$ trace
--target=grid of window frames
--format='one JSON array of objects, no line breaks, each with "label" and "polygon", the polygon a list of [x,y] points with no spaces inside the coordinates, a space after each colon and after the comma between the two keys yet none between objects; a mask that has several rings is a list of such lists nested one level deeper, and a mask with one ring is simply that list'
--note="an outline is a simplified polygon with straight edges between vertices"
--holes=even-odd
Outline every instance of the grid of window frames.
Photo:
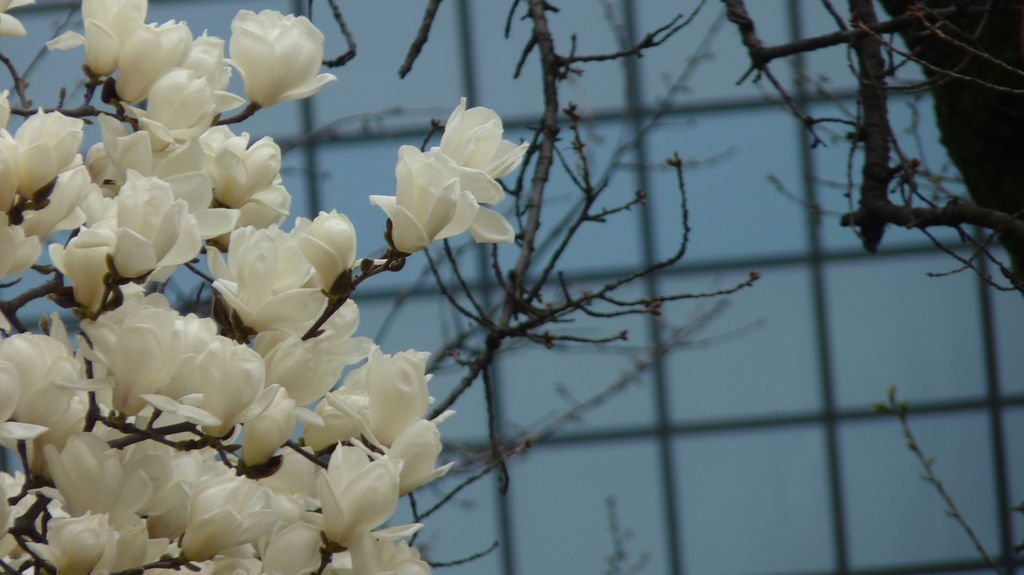
[{"label": "grid of window frames", "polygon": [[[764,280],[736,296],[696,343],[656,362],[640,380],[513,463],[510,492],[501,498],[493,482],[480,481],[433,518],[419,541],[432,561],[451,561],[500,543],[496,551],[444,571],[457,574],[604,573],[618,545],[644,574],[869,574],[982,573],[986,567],[924,480],[892,417],[875,414],[871,407],[895,384],[912,407],[912,425],[950,493],[984,544],[1012,575],[1014,543],[1024,539],[1024,522],[1006,511],[1024,497],[1024,306],[1018,296],[991,291],[969,272],[936,279],[928,276],[956,266],[918,235],[890,229],[882,254],[868,256],[834,215],[844,209],[847,154],[842,132],[827,146],[810,149],[807,132],[754,84],[734,84],[748,64],[733,30],[713,1],[691,28],[638,61],[592,67],[563,85],[563,99],[577,101],[589,117],[590,151],[597,165],[658,112],[668,110],[655,128],[644,132],[612,182],[624,190],[647,189],[650,202],[617,221],[584,233],[565,266],[574,282],[599,282],[669,253],[681,230],[672,174],[657,167],[676,149],[687,159],[692,238],[688,259],[635,289],[638,296],[721,287],[758,269]],[[361,253],[376,247],[373,229],[383,229],[383,216],[365,201],[369,193],[391,193],[396,146],[420,141],[431,117],[444,117],[460,96],[500,111],[512,137],[526,137],[540,110],[539,67],[529,61],[517,80],[511,74],[530,29],[514,20],[510,39],[501,35],[510,2],[455,0],[442,3],[430,40],[408,79],[399,80],[396,72],[418,24],[423,2],[341,2],[359,45],[359,56],[338,72],[340,80],[314,99],[262,111],[245,128],[256,136],[271,134],[287,148],[283,173],[299,216],[334,208],[348,213],[360,230]],[[583,349],[571,356],[527,348],[500,357],[498,420],[507,437],[542,424],[632,366],[628,355]],[[362,334],[376,337],[386,350],[428,349],[459,324],[418,262],[406,273],[361,287]],[[615,0],[613,27],[601,2],[562,0],[550,21],[562,50],[576,32],[580,51],[607,51],[693,9],[697,1]],[[822,115],[843,113],[855,104],[846,53],[838,48],[779,65],[798,100]],[[182,20],[226,38],[233,13],[242,8],[303,12],[306,1],[152,0],[149,21]],[[780,42],[831,29],[831,21],[818,0],[759,0],[748,3],[766,41]],[[33,47],[68,16],[69,3],[43,1],[19,12],[30,40],[4,39],[3,50],[22,68],[36,57]],[[917,154],[935,166],[946,164],[927,102],[895,96],[892,113],[901,127],[919,134]],[[30,78],[38,104],[48,104],[62,85],[73,89],[81,55],[45,55]],[[664,344],[670,326],[708,311],[699,304],[670,305],[663,320],[633,318],[615,329],[630,329],[632,347]],[[444,430],[454,444],[478,445],[486,439],[483,392],[472,388]],[[316,0],[314,19],[327,33],[329,54],[345,50],[324,3]],[[465,271],[478,291],[491,290],[485,262],[471,251]],[[564,175],[550,185],[551,212],[570,206]],[[458,376],[440,372],[432,384],[436,396],[444,396]],[[584,334],[598,325],[574,325]]]}]

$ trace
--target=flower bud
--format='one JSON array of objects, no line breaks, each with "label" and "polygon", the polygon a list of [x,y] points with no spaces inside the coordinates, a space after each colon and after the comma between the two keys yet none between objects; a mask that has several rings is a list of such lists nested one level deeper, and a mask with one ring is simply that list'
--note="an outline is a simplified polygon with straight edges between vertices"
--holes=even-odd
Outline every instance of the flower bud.
[{"label": "flower bud", "polygon": [[298,244],[304,256],[314,267],[321,289],[329,292],[340,274],[351,269],[355,263],[356,253],[356,237],[355,230],[350,220],[344,215],[333,210],[329,213],[323,211],[311,222],[304,218],[298,218],[293,234],[297,237]]}]

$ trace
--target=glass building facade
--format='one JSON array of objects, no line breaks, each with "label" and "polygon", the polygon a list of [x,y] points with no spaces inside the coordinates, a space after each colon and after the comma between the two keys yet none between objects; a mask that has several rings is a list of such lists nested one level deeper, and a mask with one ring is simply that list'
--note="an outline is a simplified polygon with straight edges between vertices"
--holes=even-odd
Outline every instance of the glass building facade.
[{"label": "glass building facade", "polygon": [[[894,417],[872,410],[893,385],[911,406],[911,425],[945,485],[985,546],[1014,573],[1013,546],[1024,540],[1024,516],[1009,512],[1024,496],[1024,303],[1019,294],[996,292],[970,272],[932,278],[959,265],[919,233],[889,228],[880,254],[866,254],[852,231],[837,224],[844,209],[849,149],[842,128],[825,129],[827,145],[811,148],[807,131],[758,83],[735,84],[750,62],[718,2],[710,2],[693,24],[664,45],[629,63],[594,64],[562,84],[563,103],[575,101],[588,118],[584,129],[596,167],[614,169],[612,184],[625,199],[637,189],[647,190],[649,203],[581,234],[563,269],[572,282],[598,284],[674,251],[682,227],[673,172],[661,168],[675,150],[686,159],[691,241],[686,260],[633,289],[636,296],[716,289],[739,282],[756,269],[763,279],[713,311],[716,301],[669,303],[662,318],[633,316],[571,325],[581,335],[629,329],[628,346],[563,351],[524,346],[499,357],[497,414],[503,435],[512,438],[546,423],[632,369],[635,350],[670,341],[673,327],[714,311],[716,318],[621,392],[512,461],[510,491],[501,497],[492,478],[476,483],[430,519],[419,541],[431,561],[448,562],[500,544],[483,558],[437,571],[457,574],[610,573],[609,558],[621,547],[644,574],[980,574],[986,567],[920,471]],[[241,126],[255,136],[271,135],[287,149],[283,174],[298,216],[335,208],[348,214],[360,232],[360,254],[383,246],[384,216],[365,197],[392,193],[397,147],[421,142],[432,117],[444,119],[462,95],[503,115],[509,138],[528,137],[541,112],[540,72],[532,56],[517,79],[512,74],[530,31],[529,23],[513,19],[509,39],[502,34],[511,2],[452,0],[442,3],[428,43],[406,80],[396,74],[422,17],[423,1],[340,2],[358,44],[358,56],[335,73],[340,78],[312,100],[275,106]],[[462,324],[433,283],[421,256],[404,273],[367,283],[356,295],[363,317],[360,330],[391,352],[412,348],[432,350]],[[562,0],[550,18],[558,49],[566,51],[573,33],[581,52],[606,52],[696,8],[696,0]],[[855,82],[843,47],[772,65],[797,100],[816,114],[841,116],[856,106]],[[306,1],[151,1],[149,21],[187,20],[194,29],[227,38],[231,19],[240,8],[305,12]],[[835,29],[818,0],[751,0],[748,6],[766,42],[782,42]],[[926,98],[897,94],[891,99],[895,128],[937,173],[948,166]],[[28,40],[3,39],[2,50],[22,69],[39,56],[35,50],[68,16],[68,3],[42,1],[18,15],[30,32]],[[43,54],[30,77],[37,104],[52,105],[60,86],[72,92],[80,76],[80,53]],[[455,449],[487,443],[484,395],[477,385],[455,405],[459,414],[442,428]],[[346,50],[325,2],[315,0],[313,18],[326,33],[328,57]],[[474,289],[499,295],[480,256],[470,248],[464,270]],[[573,192],[563,172],[549,185],[550,214],[572,208]],[[460,375],[446,370],[432,382],[434,396],[445,397]],[[427,491],[418,503],[424,507],[443,493]],[[616,152],[636,136],[638,145]]]}]

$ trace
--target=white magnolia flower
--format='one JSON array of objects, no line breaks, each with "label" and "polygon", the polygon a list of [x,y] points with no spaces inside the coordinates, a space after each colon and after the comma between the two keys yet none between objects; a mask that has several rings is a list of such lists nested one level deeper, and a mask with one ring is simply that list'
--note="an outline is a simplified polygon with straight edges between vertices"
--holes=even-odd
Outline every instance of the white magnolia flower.
[{"label": "white magnolia flower", "polygon": [[208,450],[177,451],[170,447],[151,442],[142,442],[129,447],[125,455],[122,465],[126,472],[141,472],[153,486],[151,499],[138,513],[146,518],[147,529],[151,537],[163,537],[174,539],[179,538],[186,528],[188,506],[194,486],[199,481],[208,476],[210,468],[219,472],[220,465],[213,460],[214,454]]},{"label": "white magnolia flower", "polygon": [[124,278],[134,278],[144,276],[158,267],[175,266],[190,260],[198,254],[202,246],[201,235],[195,217],[188,213],[188,203],[176,198],[169,184],[157,178],[141,176],[137,173],[128,171],[127,181],[118,194],[116,200],[116,240],[113,252],[113,261],[116,271]]},{"label": "white magnolia flower", "polygon": [[458,172],[453,162],[442,155],[426,155],[413,146],[402,146],[399,151],[399,158],[396,168],[396,196],[370,195],[371,203],[379,206],[387,213],[391,226],[390,236],[392,245],[401,252],[412,253],[425,247],[431,243],[466,231],[476,218],[479,206],[473,194],[461,188]]},{"label": "white magnolia flower", "polygon": [[0,213],[0,277],[22,273],[34,264],[40,255],[41,249],[40,239],[33,236],[27,236],[23,227],[9,224],[6,216]]},{"label": "white magnolia flower", "polygon": [[135,415],[147,405],[141,395],[158,393],[171,379],[180,355],[180,342],[174,328],[175,322],[180,316],[173,310],[152,305],[155,300],[147,297],[145,300],[130,300],[116,310],[102,314],[96,321],[89,320],[82,322],[82,328],[91,343],[91,349],[86,349],[86,357],[107,369],[113,386],[112,407],[128,415]]},{"label": "white magnolia flower", "polygon": [[[159,409],[180,415],[201,424],[205,432],[216,437],[227,435],[236,424],[247,421],[263,412],[274,398],[276,387],[264,390],[265,370],[262,357],[250,348],[220,335],[209,340],[207,348],[201,351],[194,359],[192,376],[199,385],[200,393],[193,396],[186,396],[176,403],[158,390],[159,396],[146,395],[145,399]],[[181,378],[182,370],[177,369],[174,375]]]},{"label": "white magnolia flower", "polygon": [[282,446],[291,436],[295,428],[296,420],[296,402],[288,396],[287,391],[282,388],[278,388],[272,403],[264,412],[245,424],[242,448],[242,458],[246,465],[253,466],[260,465],[267,462],[278,448]]},{"label": "white magnolia flower", "polygon": [[384,573],[394,573],[404,575],[431,575],[430,565],[421,559],[419,551],[403,541],[396,543],[390,538],[382,538],[372,535],[367,535],[351,546],[350,552],[352,567],[351,575],[356,575]]},{"label": "white magnolia flower", "polygon": [[87,157],[87,165],[94,182],[106,189],[110,195],[115,195],[126,180],[128,171],[134,171],[143,176],[154,176],[169,184],[175,197],[188,203],[188,212],[194,216],[203,239],[213,238],[229,232],[236,227],[240,214],[238,210],[213,207],[213,181],[203,168],[204,154],[196,140],[190,140],[183,145],[169,146],[158,152],[152,150],[153,137],[145,130],[129,133],[122,123],[107,115],[100,115],[99,122],[104,141],[92,147]]},{"label": "white magnolia flower", "polygon": [[[20,376],[13,364],[0,359],[0,441],[12,442],[19,440],[28,440],[36,438],[48,429],[44,426],[8,420],[18,406],[21,389]],[[0,504],[0,532],[6,527],[6,501]],[[4,496],[2,490],[0,490],[0,497]]]},{"label": "white magnolia flower", "polygon": [[400,483],[400,494],[404,495],[446,474],[455,463],[452,462],[435,469],[434,466],[442,448],[441,440],[436,421],[430,421],[421,419],[406,428],[393,442],[389,452],[390,456],[403,462]]},{"label": "white magnolia flower", "polygon": [[294,238],[274,226],[266,229],[240,228],[231,233],[227,262],[215,247],[208,247],[208,258],[210,269],[216,279],[214,287],[227,303],[239,316],[245,325],[257,331],[276,329],[294,332],[313,322],[327,303],[319,289],[304,287],[313,272],[311,265],[305,260]]},{"label": "white magnolia flower", "polygon": [[96,434],[83,432],[71,436],[60,451],[53,445],[46,445],[44,452],[54,484],[60,492],[66,510],[72,515],[79,516],[88,512],[111,513],[135,513],[147,504],[152,495],[152,486],[145,474],[137,470],[133,473],[126,473],[121,464],[121,451],[110,447]]},{"label": "white magnolia flower", "polygon": [[346,386],[364,390],[369,399],[369,427],[376,439],[388,446],[408,427],[422,418],[432,400],[426,387],[431,376],[424,373],[430,353],[410,350],[391,355],[384,354],[377,348],[372,351],[366,364],[348,376]]},{"label": "white magnolia flower", "polygon": [[303,254],[315,269],[320,288],[328,292],[342,272],[349,270],[354,266],[356,257],[356,235],[354,227],[348,217],[333,210],[329,213],[322,212],[312,221],[305,218],[297,218],[293,233],[297,238],[298,244]]},{"label": "white magnolia flower", "polygon": [[82,16],[84,23],[85,36],[75,32],[66,32],[46,44],[50,49],[69,50],[84,45],[86,53],[86,66],[94,76],[110,76],[117,70],[124,45],[128,38],[138,29],[144,26],[148,4],[148,0],[82,0]]},{"label": "white magnolia flower", "polygon": [[6,129],[0,129],[0,212],[7,212],[14,204],[17,197],[18,186],[20,177],[20,155],[17,142]]},{"label": "white magnolia flower", "polygon": [[60,575],[87,575],[92,572],[103,556],[109,540],[114,536],[107,514],[87,514],[79,517],[59,518],[51,520],[48,526],[46,546],[34,546],[34,550],[55,567]]},{"label": "white magnolia flower", "polygon": [[224,56],[225,41],[217,36],[208,36],[205,30],[202,35],[194,39],[190,53],[182,66],[195,72],[198,77],[205,79],[214,90],[227,90],[231,75],[231,68]]},{"label": "white magnolia flower", "polygon": [[328,468],[320,473],[317,484],[317,492],[323,508],[324,532],[328,539],[342,545],[350,545],[383,523],[393,515],[396,509],[399,495],[399,478],[401,463],[384,456],[372,462],[367,454],[357,447],[339,446],[332,454]]},{"label": "white magnolia flower", "polygon": [[2,482],[0,482],[0,539],[6,536],[9,525],[10,515],[10,508],[7,500],[8,496]]},{"label": "white magnolia flower", "polygon": [[71,281],[75,301],[89,311],[98,311],[102,304],[106,285],[104,279],[108,272],[108,258],[112,252],[116,237],[110,230],[81,228],[80,233],[71,240],[66,247],[58,243],[52,243],[49,247],[49,256],[59,271]]},{"label": "white magnolia flower", "polygon": [[138,119],[141,127],[151,133],[154,150],[159,151],[172,144],[183,144],[202,135],[211,125],[216,115],[242,105],[244,100],[228,92],[213,89],[211,85],[194,71],[184,68],[173,68],[158,78],[150,89],[145,110],[132,106],[127,107],[129,114]]},{"label": "white magnolia flower", "polygon": [[55,179],[59,173],[70,167],[76,160],[83,137],[83,123],[81,119],[67,117],[58,112],[45,112],[41,110],[26,120],[16,132],[15,139],[18,145],[20,166],[18,192],[23,197],[30,199],[40,190]]},{"label": "white magnolia flower", "polygon": [[209,318],[201,318],[192,313],[176,319],[174,327],[179,339],[180,353],[174,373],[168,384],[161,389],[161,394],[175,400],[179,400],[185,396],[202,392],[204,388],[203,382],[198,378],[199,360],[203,353],[214,344],[214,340],[218,337],[218,327],[215,321]]},{"label": "white magnolia flower", "polygon": [[316,93],[327,83],[336,79],[333,74],[317,74],[322,65],[324,45],[324,35],[304,16],[285,15],[272,10],[264,10],[257,14],[247,10],[240,10],[232,22],[232,35],[230,39],[230,55],[232,63],[239,71],[244,81],[246,95],[251,102],[265,108],[285,101],[310,97]]},{"label": "white magnolia flower", "polygon": [[213,193],[217,202],[226,207],[237,209],[241,212],[237,227],[252,226],[258,228],[265,228],[282,222],[288,215],[291,204],[291,196],[281,184],[281,150],[271,137],[265,137],[249,146],[249,134],[234,135],[227,126],[217,126],[208,131],[198,140],[205,154],[205,168],[213,180]]},{"label": "white magnolia flower", "polygon": [[278,521],[278,514],[271,509],[273,496],[270,490],[250,480],[226,472],[221,475],[203,480],[197,484],[189,504],[187,524],[181,545],[184,554],[189,560],[200,561],[210,559],[225,549],[252,542],[270,533]]},{"label": "white magnolia flower", "polygon": [[0,129],[7,129],[10,120],[11,108],[9,98],[10,90],[0,91]]},{"label": "white magnolia flower", "polygon": [[83,376],[83,367],[72,355],[65,343],[52,336],[33,334],[19,334],[0,340],[0,365],[5,364],[13,367],[17,375],[4,370],[7,378],[17,378],[19,389],[14,407],[6,416],[13,421],[38,425],[50,428],[65,426],[62,420],[66,419],[72,407],[72,399],[78,392],[54,384],[80,381]]},{"label": "white magnolia flower", "polygon": [[267,385],[276,384],[286,389],[290,397],[300,405],[306,405],[318,400],[338,382],[345,367],[364,360],[373,347],[372,341],[364,337],[352,337],[359,323],[359,309],[351,298],[325,322],[321,336],[303,341],[299,335],[279,331],[263,332],[255,338],[254,347],[264,358],[267,368]]},{"label": "white magnolia flower", "polygon": [[136,27],[124,41],[122,46],[118,65],[120,72],[116,85],[118,98],[128,103],[137,103],[147,98],[158,79],[170,70],[183,64],[192,46],[192,37],[191,32],[185,23],[179,23],[172,20],[158,26],[150,25]]},{"label": "white magnolia flower", "polygon": [[48,203],[43,209],[25,211],[22,227],[27,235],[32,235],[44,241],[51,233],[77,228],[85,222],[86,215],[80,206],[92,196],[100,194],[99,188],[92,182],[86,166],[79,166],[62,172],[57,178],[54,188],[48,199]]},{"label": "white magnolia flower", "polygon": [[303,438],[306,445],[315,451],[320,452],[339,443],[359,437],[367,432],[368,424],[369,401],[367,396],[360,392],[351,392],[343,386],[317,405],[315,412],[323,421],[323,426],[305,426]]},{"label": "white magnolia flower", "polygon": [[309,573],[316,572],[320,562],[322,522],[317,514],[306,514],[304,518],[274,533],[266,547],[261,553],[263,572],[267,575],[291,575],[297,573]]},{"label": "white magnolia flower", "polygon": [[27,33],[24,27],[20,21],[6,13],[8,10],[18,8],[23,6],[35,4],[35,0],[0,0],[0,36],[5,36],[24,37]]},{"label": "white magnolia flower", "polygon": [[[503,139],[503,127],[502,120],[494,110],[484,107],[476,107],[466,110],[466,98],[462,98],[446,122],[439,149],[443,153],[471,174],[475,172],[484,174],[489,178],[501,178],[515,170],[520,164],[529,146],[527,142],[517,145],[510,141]],[[500,194],[501,188],[492,181],[481,183]],[[489,203],[498,203],[485,199],[480,199]]]}]

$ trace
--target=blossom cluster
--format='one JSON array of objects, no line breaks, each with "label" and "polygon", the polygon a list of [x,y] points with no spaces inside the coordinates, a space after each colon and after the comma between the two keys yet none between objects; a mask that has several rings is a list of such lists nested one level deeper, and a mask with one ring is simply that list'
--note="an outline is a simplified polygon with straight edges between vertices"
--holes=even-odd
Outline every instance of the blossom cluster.
[{"label": "blossom cluster", "polygon": [[[67,32],[49,43],[51,50],[83,48],[87,90],[101,90],[106,109],[91,114],[102,138],[83,155],[84,119],[41,109],[9,133],[11,110],[6,91],[0,99],[0,276],[6,284],[31,268],[48,277],[50,301],[73,311],[79,321],[72,331],[55,311],[43,317],[40,332],[26,331],[14,307],[0,313],[0,444],[20,455],[24,471],[0,474],[0,560],[6,573],[33,568],[58,575],[179,570],[265,574],[324,573],[354,575],[430,573],[430,568],[407,540],[422,524],[392,525],[399,498],[443,476],[452,465],[437,463],[443,447],[439,427],[453,412],[430,417],[428,353],[411,350],[388,354],[357,332],[360,314],[352,295],[365,279],[401,269],[403,260],[435,241],[468,231],[477,242],[511,242],[515,231],[492,206],[504,199],[499,179],[519,167],[527,147],[504,140],[501,120],[492,110],[459,104],[449,118],[439,146],[424,152],[406,145],[398,151],[396,196],[370,196],[388,217],[385,253],[360,258],[354,223],[337,211],[297,219],[289,231],[282,228],[292,202],[280,175],[282,149],[269,137],[255,140],[228,127],[269,106],[313,95],[335,76],[321,73],[324,37],[308,19],[271,11],[237,13],[229,40],[193,33],[184,22],[146,23],[147,0],[85,0],[82,6],[83,32]],[[181,313],[160,289],[177,274],[193,274],[209,285],[213,303],[209,314]],[[0,35],[25,35],[23,26],[3,11],[29,2],[0,2]],[[244,86],[244,97],[227,90],[236,71]]]}]

